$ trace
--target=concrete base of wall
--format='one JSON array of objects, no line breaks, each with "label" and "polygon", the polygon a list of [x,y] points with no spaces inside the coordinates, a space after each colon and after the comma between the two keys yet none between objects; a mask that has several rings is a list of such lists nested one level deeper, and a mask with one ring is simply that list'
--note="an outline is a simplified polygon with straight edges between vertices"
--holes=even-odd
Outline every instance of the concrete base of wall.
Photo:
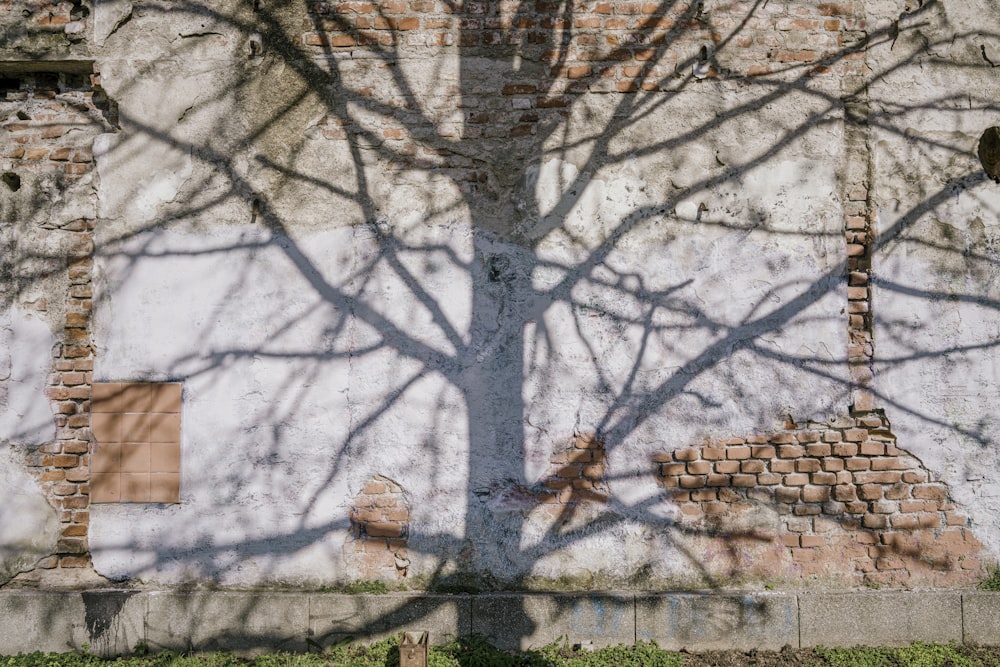
[{"label": "concrete base of wall", "polygon": [[598,646],[654,639],[662,648],[691,650],[872,645],[899,645],[918,641],[1000,645],[1000,593],[948,591],[864,592],[820,594],[706,592],[702,593],[514,593],[467,595],[416,594],[356,595],[299,592],[45,591],[0,591],[0,654],[88,650],[106,656],[130,653],[139,644],[154,650],[196,651],[231,650],[247,654],[274,650],[303,651],[349,639],[373,641],[401,631],[428,630],[434,644],[474,633],[483,635],[499,647],[523,649],[565,639],[572,643],[591,641]]}]

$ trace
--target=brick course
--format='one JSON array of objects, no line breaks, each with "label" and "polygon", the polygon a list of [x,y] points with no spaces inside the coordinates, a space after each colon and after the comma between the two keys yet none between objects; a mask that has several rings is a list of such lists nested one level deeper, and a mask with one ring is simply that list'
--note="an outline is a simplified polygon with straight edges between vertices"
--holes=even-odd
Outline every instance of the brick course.
[{"label": "brick course", "polygon": [[[771,572],[806,582],[815,579],[849,585],[923,585],[946,586],[974,584],[982,575],[982,546],[966,527],[967,519],[952,506],[946,484],[935,482],[919,460],[898,447],[886,418],[872,412],[835,427],[818,425],[792,428],[767,436],[772,445],[747,447],[755,438],[721,440],[654,456],[659,479],[679,507],[679,526],[694,533],[719,536],[720,541],[758,541],[757,548],[742,553],[763,573],[768,562],[792,566]],[[748,530],[742,516],[762,506],[776,511],[780,527],[776,532]],[[812,453],[801,445],[777,444],[790,441],[813,442],[850,440],[859,444],[838,448],[814,447]],[[736,473],[731,461],[746,459],[749,448],[753,474]],[[784,547],[785,554],[770,552],[765,546],[777,540]],[[838,469],[836,474],[821,469]]]}]

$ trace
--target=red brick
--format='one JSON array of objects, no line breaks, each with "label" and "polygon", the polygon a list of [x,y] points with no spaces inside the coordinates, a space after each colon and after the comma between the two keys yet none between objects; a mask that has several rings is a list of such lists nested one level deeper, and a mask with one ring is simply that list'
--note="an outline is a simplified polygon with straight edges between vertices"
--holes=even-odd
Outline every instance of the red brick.
[{"label": "red brick", "polygon": [[59,556],[59,566],[65,568],[81,568],[89,566],[89,557],[85,556]]},{"label": "red brick", "polygon": [[718,487],[729,486],[730,482],[730,476],[725,474],[709,474],[707,477],[707,486],[712,487]]},{"label": "red brick", "polygon": [[736,446],[732,447],[728,447],[726,451],[726,457],[730,460],[742,460],[750,457],[751,453],[751,448],[747,446]]},{"label": "red brick", "polygon": [[859,471],[868,470],[870,466],[870,459],[864,458],[849,458],[845,460],[845,466],[848,471]]},{"label": "red brick", "polygon": [[830,498],[830,487],[826,486],[805,486],[802,490],[802,498],[803,502],[827,502]]},{"label": "red brick", "polygon": [[717,498],[717,491],[714,489],[702,489],[691,492],[691,500],[696,502],[715,501]]},{"label": "red brick", "polygon": [[75,455],[64,454],[52,457],[53,460],[51,465],[58,468],[69,468],[77,466],[79,463],[79,457]]},{"label": "red brick", "polygon": [[836,484],[837,480],[837,476],[833,473],[821,472],[810,474],[810,482],[817,485],[827,485],[827,486]]},{"label": "red brick", "polygon": [[883,472],[858,472],[854,473],[854,479],[855,483],[864,484],[894,484],[900,481],[902,475],[898,472],[887,471]]},{"label": "red brick", "polygon": [[858,495],[860,499],[869,501],[881,499],[883,491],[881,486],[877,484],[865,484],[858,487]]},{"label": "red brick", "polygon": [[781,458],[797,458],[803,456],[805,450],[802,446],[796,445],[782,445],[778,447],[778,456]]},{"label": "red brick", "polygon": [[796,461],[796,472],[812,473],[820,471],[820,461],[816,459],[804,458]]},{"label": "red brick", "polygon": [[832,452],[832,446],[827,443],[811,443],[806,446],[806,455],[813,457],[823,457],[830,456]]},{"label": "red brick", "polygon": [[665,476],[677,476],[685,473],[686,469],[686,465],[683,463],[665,463],[661,465],[661,474]]},{"label": "red brick", "polygon": [[869,440],[861,444],[860,449],[862,455],[869,456],[883,456],[885,453],[885,447],[884,443]]},{"label": "red brick", "polygon": [[689,489],[703,487],[708,479],[703,475],[694,476],[696,475],[682,475],[679,481],[681,488]]},{"label": "red brick", "polygon": [[777,487],[775,490],[775,498],[777,502],[790,503],[798,502],[800,495],[800,488]]},{"label": "red brick", "polygon": [[838,472],[844,469],[844,459],[828,457],[823,459],[822,464],[823,470],[829,472]]},{"label": "red brick", "polygon": [[823,536],[809,535],[802,535],[800,539],[802,548],[815,548],[824,546],[825,540]]},{"label": "red brick", "polygon": [[779,473],[789,473],[794,471],[794,460],[771,460],[769,467],[772,472]]},{"label": "red brick", "polygon": [[915,499],[937,500],[946,500],[948,496],[946,487],[938,484],[918,484],[913,487],[912,494]]},{"label": "red brick", "polygon": [[712,464],[707,461],[693,461],[688,463],[687,464],[687,473],[691,475],[705,475],[712,471]]},{"label": "red brick", "polygon": [[740,461],[719,461],[714,464],[715,472],[722,474],[731,474],[739,472],[740,468]]},{"label": "red brick", "polygon": [[390,522],[372,522],[365,524],[364,528],[367,535],[373,537],[401,537],[404,533],[404,526],[398,523]]}]

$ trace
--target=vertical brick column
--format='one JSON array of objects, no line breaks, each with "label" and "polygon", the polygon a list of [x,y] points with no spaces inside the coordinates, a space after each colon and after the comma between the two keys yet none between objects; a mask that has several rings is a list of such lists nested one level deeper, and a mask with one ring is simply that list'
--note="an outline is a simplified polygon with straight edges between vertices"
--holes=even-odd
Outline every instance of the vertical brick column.
[{"label": "vertical brick column", "polygon": [[868,144],[870,132],[869,123],[870,106],[865,75],[865,60],[866,22],[863,14],[864,2],[844,5],[852,11],[851,21],[853,28],[848,37],[855,47],[848,49],[844,57],[841,84],[841,96],[844,102],[845,128],[845,161],[841,194],[844,203],[847,293],[847,357],[852,387],[851,408],[856,413],[867,413],[877,408],[872,390],[874,346],[870,284],[873,231],[873,216],[871,202],[872,157]]},{"label": "vertical brick column", "polygon": [[39,462],[41,470],[40,478],[53,504],[59,511],[63,527],[62,536],[57,545],[57,553],[42,562],[40,567],[83,567],[89,564],[87,536],[89,521],[89,464],[91,384],[94,359],[92,346],[89,339],[89,326],[92,297],[91,285],[93,221],[78,221],[85,231],[73,232],[79,237],[76,244],[83,256],[72,256],[67,260],[68,287],[65,303],[65,325],[62,342],[53,347],[53,372],[50,376],[48,392],[55,413],[56,439],[39,450],[44,454]]},{"label": "vertical brick column", "polygon": [[[92,142],[96,135],[110,128],[93,102],[94,78],[76,73],[28,72],[5,75],[3,136],[0,152],[23,188],[34,188],[34,198],[43,203],[20,212],[32,233],[45,238],[60,253],[43,259],[47,272],[31,276],[46,293],[32,303],[41,316],[47,318],[58,342],[52,347],[52,366],[46,387],[55,425],[55,439],[40,445],[28,461],[60,519],[63,528],[54,553],[38,562],[39,569],[88,567],[90,408],[94,352],[90,337],[94,235],[94,217],[67,219],[48,201],[56,196],[68,201],[93,199],[90,180],[93,168]],[[60,3],[62,13],[49,18],[70,20],[68,3]]]}]

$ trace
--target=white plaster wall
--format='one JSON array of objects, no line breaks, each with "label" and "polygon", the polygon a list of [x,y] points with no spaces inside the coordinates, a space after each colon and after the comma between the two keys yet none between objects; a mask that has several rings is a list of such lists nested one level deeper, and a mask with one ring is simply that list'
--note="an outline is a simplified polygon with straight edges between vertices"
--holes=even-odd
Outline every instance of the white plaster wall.
[{"label": "white plaster wall", "polygon": [[920,458],[936,477],[948,483],[956,503],[970,516],[972,530],[996,557],[1000,550],[1000,424],[996,416],[997,388],[1000,377],[1000,314],[997,309],[1000,250],[1000,187],[987,178],[975,154],[980,136],[987,127],[1000,124],[996,70],[986,65],[981,49],[994,52],[998,45],[993,2],[935,3],[911,15],[891,3],[869,3],[874,22],[886,27],[899,20],[899,40],[873,49],[868,56],[875,71],[888,73],[874,80],[870,90],[875,128],[872,144],[879,249],[874,259],[875,379],[879,404],[885,408],[901,446]]},{"label": "white plaster wall", "polygon": [[[323,139],[324,100],[307,97],[272,129],[267,112],[296,91],[296,73],[279,67],[247,77],[232,33],[190,39],[198,58],[157,58],[178,45],[147,16],[135,16],[126,30],[160,30],[149,55],[130,58],[121,33],[106,36],[110,59],[101,62],[102,84],[121,104],[122,132],[97,142],[100,208],[93,328],[97,381],[168,380],[184,382],[181,503],[174,505],[94,505],[89,536],[96,570],[105,576],[168,583],[210,580],[229,585],[327,582],[350,576],[341,560],[351,500],[370,476],[380,473],[402,484],[412,511],[410,551],[412,575],[463,568],[509,578],[595,571],[622,579],[649,562],[661,576],[695,577],[681,540],[664,533],[672,510],[653,481],[650,454],[713,438],[778,428],[786,418],[825,419],[846,410],[842,212],[838,179],[844,161],[840,111],[822,96],[787,91],[778,109],[758,104],[768,91],[712,82],[678,95],[636,96],[634,119],[622,123],[604,95],[584,95],[530,160],[516,164],[499,140],[468,144],[470,165],[482,150],[520,176],[497,193],[469,196],[435,170],[398,168],[376,142],[358,139],[357,160],[344,143]],[[596,431],[607,436],[614,497],[609,521],[572,536],[548,535],[530,507],[507,504],[506,491],[544,479],[550,458],[577,431]],[[489,60],[443,58],[406,61],[400,69],[430,101],[473,70],[488,90],[501,84]],[[343,71],[388,96],[396,84],[370,62],[346,64]],[[377,133],[375,114],[358,104],[357,125]],[[460,129],[462,118],[434,117],[442,128]],[[253,211],[254,193],[265,195],[266,207]]]},{"label": "white plaster wall", "polygon": [[[414,573],[427,573],[472,542],[475,567],[502,577],[529,574],[552,577],[588,569],[622,577],[651,560],[663,576],[692,574],[678,542],[656,536],[666,525],[648,457],[711,435],[726,437],[780,424],[786,416],[826,418],[847,405],[842,369],[835,364],[842,341],[842,286],[837,277],[840,215],[832,167],[790,157],[778,166],[722,181],[704,195],[714,208],[697,220],[686,220],[670,209],[634,225],[600,264],[589,264],[602,239],[575,246],[555,232],[532,253],[462,222],[413,213],[374,224],[295,231],[285,235],[246,225],[165,224],[118,241],[119,224],[104,229],[96,281],[94,328],[98,380],[179,380],[184,382],[182,503],[168,506],[94,505],[90,538],[96,569],[105,576],[165,583],[205,578],[231,585],[328,581],[345,575],[340,561],[351,499],[374,473],[401,483],[413,510],[411,544]],[[531,529],[531,513],[499,507],[490,488],[543,478],[549,457],[578,429],[613,432],[611,463],[615,489],[614,525],[569,539],[554,539]],[[608,230],[631,211],[666,194],[635,174],[637,159],[589,178],[579,199]],[[559,194],[559,170],[543,164],[532,186],[540,199]],[[731,234],[749,210],[777,210],[754,228]],[[504,276],[491,282],[488,269],[492,258],[505,257]],[[572,290],[557,287],[568,274],[574,276]]]},{"label": "white plaster wall", "polygon": [[24,313],[14,305],[0,313],[0,495],[5,499],[0,508],[0,584],[19,572],[30,568],[38,559],[51,553],[60,534],[58,516],[35,480],[23,468],[30,448],[36,448],[54,437],[55,428],[45,391],[54,340],[45,322]]}]

